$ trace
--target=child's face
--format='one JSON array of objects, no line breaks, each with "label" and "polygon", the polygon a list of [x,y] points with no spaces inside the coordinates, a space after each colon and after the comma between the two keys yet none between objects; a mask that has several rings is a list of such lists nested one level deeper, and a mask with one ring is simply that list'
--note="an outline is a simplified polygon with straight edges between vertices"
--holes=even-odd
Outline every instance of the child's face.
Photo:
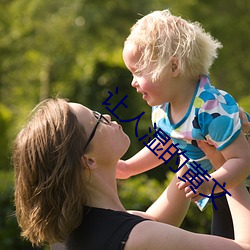
[{"label": "child's face", "polygon": [[137,92],[141,94],[142,94],[142,98],[149,104],[147,105],[153,106],[160,105],[168,101],[168,97],[165,95],[167,88],[167,73],[165,76],[164,81],[162,80],[157,80],[153,82],[151,78],[151,74],[150,74],[146,72],[136,72],[138,68],[137,64],[141,56],[141,52],[140,51],[136,49],[134,45],[130,43],[125,43],[125,45],[123,51],[123,59],[125,64],[128,69],[132,74],[133,78],[131,83],[132,87],[136,88]]}]

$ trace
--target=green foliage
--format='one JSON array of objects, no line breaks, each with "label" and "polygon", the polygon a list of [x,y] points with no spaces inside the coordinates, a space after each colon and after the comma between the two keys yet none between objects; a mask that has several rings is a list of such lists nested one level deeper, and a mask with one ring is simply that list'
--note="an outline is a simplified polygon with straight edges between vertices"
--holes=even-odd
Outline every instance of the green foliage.
[{"label": "green foliage", "polygon": [[[111,0],[104,1],[76,0],[72,1],[66,0],[60,1],[38,0],[34,1],[20,0],[0,1],[0,53],[1,57],[0,64],[0,102],[9,107],[15,118],[15,123],[11,123],[13,127],[25,116],[39,100],[59,94],[74,101],[78,101],[90,106],[100,106],[108,90],[112,90],[118,86],[123,88],[123,92],[137,101],[129,102],[131,110],[150,112],[149,108],[129,86],[130,80],[128,71],[124,67],[121,56],[122,46],[130,28],[138,17],[156,9],[170,8],[174,14],[181,14],[184,18],[200,21],[207,30],[224,43],[224,48],[211,71],[213,81],[215,85],[230,92],[238,100],[249,94],[248,78],[249,72],[248,67],[250,58],[246,57],[250,37],[247,26],[249,19],[249,8],[246,0],[238,1],[228,0],[226,6],[222,6],[223,2],[214,1],[204,2],[197,0],[190,0],[182,2],[161,0],[152,1],[146,0],[119,3]],[[148,126],[145,119],[140,125],[143,132]],[[132,126],[128,125],[129,134],[133,135]],[[9,130],[14,131],[11,125]]]},{"label": "green foliage", "polygon": [[246,112],[250,113],[250,95],[243,97],[239,100],[239,104],[241,108],[242,107]]},{"label": "green foliage", "polygon": [[[154,202],[168,185],[172,179],[174,174],[172,172],[168,172],[166,176],[165,181],[161,182],[153,178],[148,178],[147,174],[142,174],[131,178],[127,180],[120,180],[118,183],[119,191],[119,195],[124,206],[128,209],[144,211]],[[204,233],[210,233],[210,229],[212,213],[212,205],[209,206],[205,211],[201,212],[195,204],[191,203],[190,207],[186,216],[180,228],[186,229],[193,232]]]},{"label": "green foliage", "polygon": [[203,233],[210,234],[211,230],[212,207],[212,204],[209,205],[205,210],[201,212],[195,203],[191,203],[187,214],[181,226],[181,228],[185,229],[189,231],[199,233]]},{"label": "green foliage", "polygon": [[[121,56],[123,43],[136,19],[154,10],[169,8],[174,13],[188,19],[201,22],[205,29],[222,42],[224,46],[211,70],[211,78],[216,86],[229,92],[238,100],[240,105],[250,112],[250,90],[248,82],[250,75],[249,67],[250,61],[249,53],[250,33],[248,28],[250,7],[247,0],[236,1],[230,0],[226,2],[213,0],[209,1],[191,0],[181,1],[159,0],[116,1],[110,0],[36,0],[32,1],[24,0],[1,0],[0,5],[0,147],[0,169],[8,169],[11,149],[11,141],[31,109],[41,100],[50,96],[60,95],[74,101],[83,103],[93,109],[108,113],[102,103],[108,96],[108,91],[115,93],[115,89],[119,86],[119,93],[123,96],[128,95],[126,102],[128,109],[117,108],[117,115],[124,119],[130,119],[145,111],[140,121],[138,128],[139,135],[147,134],[150,123],[150,109],[130,86],[131,77],[129,72],[125,69]],[[147,207],[163,188],[166,172],[164,166],[148,172],[144,175],[132,178],[124,182],[120,182],[121,194],[127,207],[135,209]],[[211,208],[201,213],[193,203],[188,213],[183,226],[194,231],[207,232],[211,217]],[[135,136],[135,123],[123,123],[124,130],[131,137],[131,147],[125,158],[134,154],[143,146]],[[10,196],[11,192],[6,189],[1,196],[1,201],[10,213],[13,212]],[[121,100],[121,95],[114,95],[114,101]],[[3,218],[1,223],[7,223],[5,214]],[[6,177],[0,176],[0,184]]]},{"label": "green foliage", "polygon": [[213,84],[219,88],[229,92],[235,99],[239,101],[241,97],[246,96],[250,94],[250,90],[248,82],[250,72],[249,69],[250,57],[248,56],[249,52],[250,33],[248,26],[250,22],[250,15],[249,17],[250,6],[248,0],[237,1],[229,0],[225,5],[225,1],[218,1],[214,0],[210,1],[202,1],[196,0],[194,5],[189,7],[189,16],[191,20],[198,21],[203,24],[204,28],[223,44],[223,47],[220,52],[219,55],[211,69],[211,75],[213,79]]},{"label": "green foliage", "polygon": [[7,169],[9,166],[9,156],[10,148],[7,146],[5,145],[8,145],[9,138],[10,136],[10,132],[9,128],[11,127],[12,115],[11,111],[4,105],[0,103],[0,147],[1,148],[0,153],[0,169]]},{"label": "green foliage", "polygon": [[137,176],[127,180],[120,180],[119,183],[119,195],[124,205],[127,209],[139,210],[144,211],[156,200],[163,190],[163,185],[160,184],[157,180],[152,178],[150,179],[144,174]]}]

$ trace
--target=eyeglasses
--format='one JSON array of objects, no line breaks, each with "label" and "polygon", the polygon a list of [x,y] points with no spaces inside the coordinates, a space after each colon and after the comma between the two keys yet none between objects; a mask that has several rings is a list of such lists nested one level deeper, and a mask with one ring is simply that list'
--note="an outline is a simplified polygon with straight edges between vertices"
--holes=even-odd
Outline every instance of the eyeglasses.
[{"label": "eyeglasses", "polygon": [[84,152],[85,151],[87,147],[93,138],[94,136],[98,126],[100,122],[101,122],[107,125],[110,124],[110,121],[103,116],[103,115],[96,111],[93,111],[93,113],[95,117],[97,120],[97,122],[92,131],[86,144],[84,148]]}]

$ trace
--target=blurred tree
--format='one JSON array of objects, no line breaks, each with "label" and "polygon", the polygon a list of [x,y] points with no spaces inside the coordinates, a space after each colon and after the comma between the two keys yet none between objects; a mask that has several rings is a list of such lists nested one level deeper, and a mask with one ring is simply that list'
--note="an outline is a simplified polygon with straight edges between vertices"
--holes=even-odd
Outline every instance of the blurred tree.
[{"label": "blurred tree", "polygon": [[[93,100],[93,95],[89,95],[93,88],[101,90],[106,86],[99,84],[94,87],[94,81],[102,79],[100,75],[110,74],[102,71],[96,80],[96,70],[100,61],[112,68],[119,67],[126,72],[121,57],[121,48],[131,26],[139,16],[138,12],[143,15],[155,9],[170,8],[174,14],[180,14],[184,17],[199,21],[216,37],[223,42],[225,48],[222,51],[211,72],[217,86],[229,91],[238,98],[250,92],[246,80],[249,74],[247,68],[249,58],[245,56],[249,41],[249,33],[247,27],[249,19],[247,4],[243,1],[237,2],[229,0],[226,6],[222,6],[222,2],[212,1],[208,3],[196,0],[189,0],[184,2],[162,1],[133,1],[129,3],[121,3],[111,0],[102,1],[78,0],[71,1],[67,0],[43,1],[12,0],[12,1],[1,1],[0,46],[1,59],[0,66],[0,101],[8,105],[17,117],[22,117],[40,100],[57,94],[87,104]],[[113,73],[114,80],[108,85],[111,89],[115,85],[128,86],[128,77],[118,79],[118,71]],[[237,14],[241,14],[240,22],[235,22]],[[141,102],[141,109],[146,109],[146,105]],[[243,35],[245,39],[237,39]]]},{"label": "blurred tree", "polygon": [[[142,174],[131,178],[128,180],[123,180],[118,182],[119,190],[119,195],[123,203],[127,209],[146,211],[146,210],[159,196],[168,185],[173,177],[173,173],[169,170],[165,176],[165,181],[160,182],[157,180],[152,178],[148,178],[146,174]],[[191,203],[190,208],[181,226],[181,228],[194,232],[205,233],[209,234],[210,231],[212,208],[210,204],[202,213],[198,208],[195,203]]]},{"label": "blurred tree", "polygon": [[239,104],[243,109],[249,113],[250,113],[250,95],[243,97],[239,100]]},{"label": "blurred tree", "polygon": [[[108,112],[102,103],[108,96],[108,90],[114,93],[117,86],[123,95],[128,95],[126,102],[128,109],[116,110],[125,120],[146,111],[139,124],[139,136],[147,133],[150,125],[150,109],[130,86],[131,75],[124,67],[121,55],[123,43],[128,34],[130,28],[140,16],[148,13],[153,10],[169,8],[175,14],[191,20],[201,22],[204,28],[223,43],[224,47],[221,51],[211,70],[211,77],[216,86],[229,92],[249,111],[250,88],[248,82],[250,71],[248,70],[250,33],[248,27],[250,6],[247,0],[210,1],[192,0],[181,1],[159,0],[116,1],[112,0],[32,0],[0,0],[0,145],[1,149],[0,158],[0,169],[6,169],[9,163],[9,146],[12,139],[28,113],[37,102],[49,96],[59,95],[84,104],[102,112]],[[154,196],[159,190],[157,182],[163,182],[168,168],[164,165],[146,173],[145,177],[132,178],[122,185],[122,196],[126,195],[126,205],[144,208],[148,203],[146,196]],[[210,212],[200,213],[193,204],[185,220],[184,227],[203,232],[209,230],[208,224]],[[131,149],[125,157],[128,157],[136,152],[143,146],[134,135],[135,129],[135,123],[123,123],[124,130],[131,136]],[[132,200],[135,193],[139,196],[137,202]],[[119,101],[120,96],[115,96],[115,102]],[[135,189],[131,196],[130,189]]]},{"label": "blurred tree", "polygon": [[219,56],[212,68],[211,73],[214,85],[230,93],[238,101],[243,96],[250,95],[250,88],[248,82],[250,74],[249,68],[250,60],[250,54],[249,50],[250,36],[249,28],[250,20],[250,6],[248,0],[235,1],[231,0],[227,1],[228,2],[212,0],[208,2],[199,0],[193,0],[193,6],[190,5],[188,10],[190,19],[194,21],[199,21],[208,32],[223,44],[223,48],[219,52]]},{"label": "blurred tree", "polygon": [[10,134],[9,127],[11,126],[12,114],[10,110],[7,107],[0,103],[0,147],[0,169],[3,168],[8,169],[10,164],[9,165],[10,152],[10,148],[8,142],[10,139]]}]

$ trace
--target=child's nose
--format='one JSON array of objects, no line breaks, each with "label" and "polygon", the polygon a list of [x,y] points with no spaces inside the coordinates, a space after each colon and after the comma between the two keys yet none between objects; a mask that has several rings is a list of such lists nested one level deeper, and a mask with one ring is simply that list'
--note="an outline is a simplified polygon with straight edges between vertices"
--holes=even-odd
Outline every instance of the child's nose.
[{"label": "child's nose", "polygon": [[131,83],[131,86],[135,88],[139,85],[138,84],[135,78],[134,77]]}]

